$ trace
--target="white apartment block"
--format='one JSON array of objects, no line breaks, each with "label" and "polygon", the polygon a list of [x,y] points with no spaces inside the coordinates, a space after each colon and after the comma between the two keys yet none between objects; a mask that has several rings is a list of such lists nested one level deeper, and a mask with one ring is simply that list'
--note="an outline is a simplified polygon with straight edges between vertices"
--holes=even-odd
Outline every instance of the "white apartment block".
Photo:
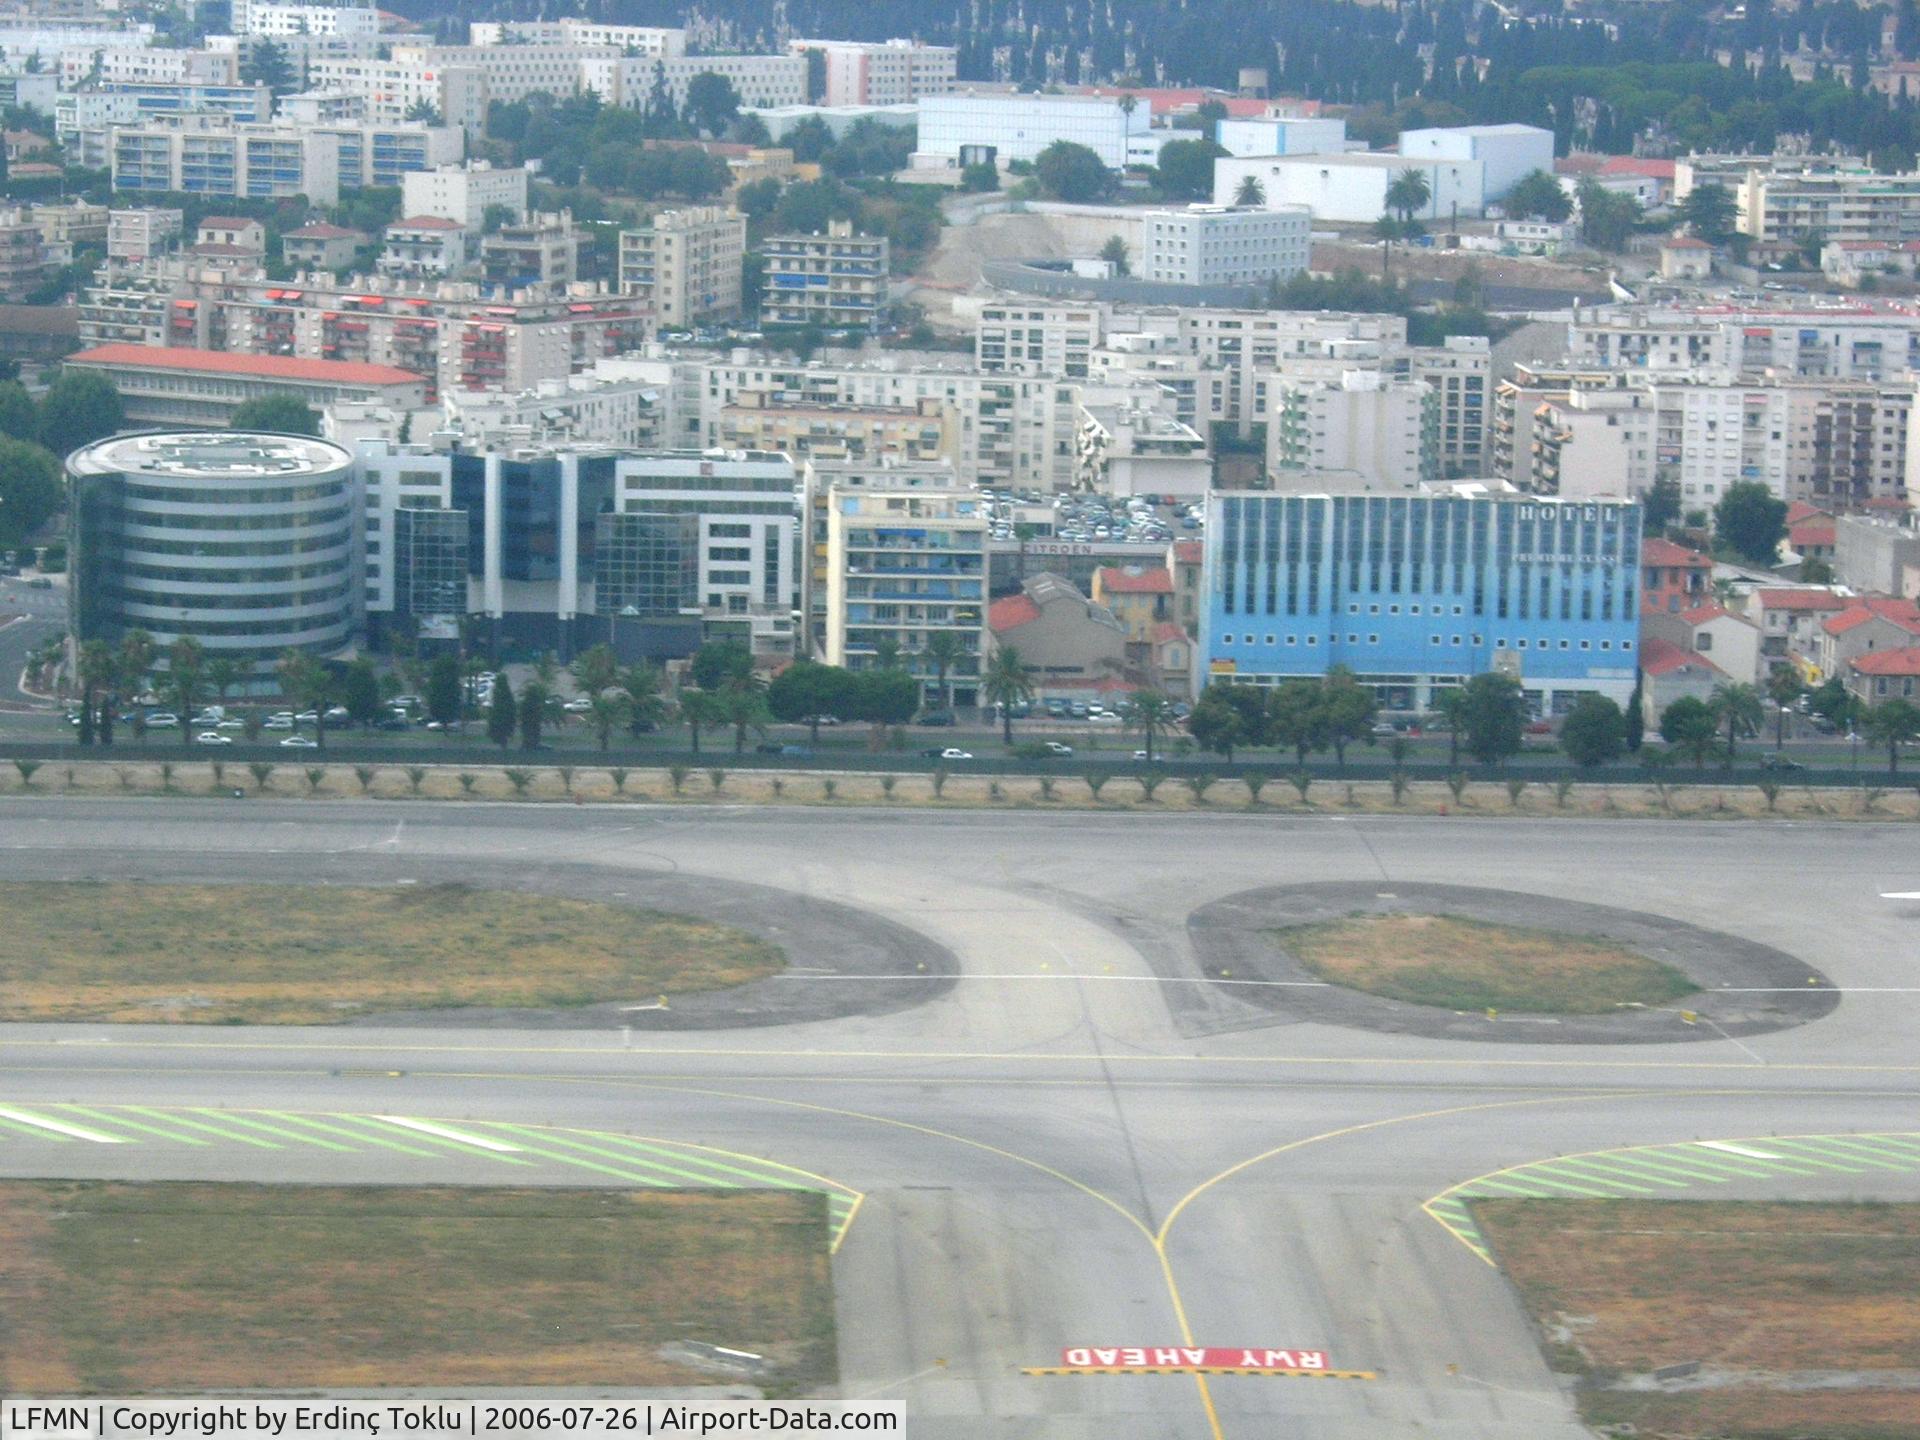
[{"label": "white apartment block", "polygon": [[382,275],[418,279],[438,278],[452,275],[467,263],[469,232],[459,221],[441,216],[419,215],[406,217],[386,227],[383,236],[383,248],[374,268]]},{"label": "white apartment block", "polygon": [[1798,378],[1884,380],[1920,366],[1920,322],[1910,315],[1849,304],[1795,310],[1656,309],[1611,307],[1581,313],[1569,327],[1569,363],[1575,367],[1649,371],[1711,370],[1731,374],[1771,371]]},{"label": "white apartment block", "polygon": [[963,148],[991,146],[1000,165],[1016,160],[1032,161],[1051,143],[1062,140],[1090,147],[1110,170],[1126,165],[1130,138],[1147,133],[1150,121],[1149,105],[1123,106],[1119,98],[995,94],[991,95],[947,94],[921,99],[917,153],[951,166],[958,164]]},{"label": "white apartment block", "polygon": [[1626,498],[1643,494],[1654,481],[1654,414],[1651,396],[1643,389],[1580,389],[1569,390],[1563,398],[1545,402],[1534,418],[1531,443],[1531,491],[1571,499]]},{"label": "white apartment block", "polygon": [[870,327],[884,310],[888,299],[889,241],[885,236],[855,235],[850,221],[832,220],[827,234],[768,235],[761,244],[766,260],[765,289],[762,302],[763,320],[779,324],[818,324],[831,327]]},{"label": "white apartment block", "polygon": [[1308,269],[1311,249],[1311,216],[1304,206],[1281,209],[1249,209],[1196,205],[1185,209],[1148,211],[1141,216],[1142,245],[1135,271],[1144,280],[1191,285],[1263,283],[1273,279],[1285,280]]},{"label": "white apartment block", "polygon": [[1429,387],[1421,382],[1394,380],[1376,371],[1348,371],[1337,381],[1283,381],[1275,387],[1267,450],[1268,467],[1278,488],[1290,488],[1287,472],[1348,471],[1385,490],[1408,491],[1439,478],[1438,401]]},{"label": "white apartment block", "polygon": [[129,84],[186,84],[231,85],[239,83],[237,53],[156,47],[130,47],[117,44],[112,48],[86,52],[65,52],[61,58],[62,85],[71,87],[91,78],[102,85]]},{"label": "white apartment block", "polygon": [[1253,425],[1267,423],[1271,406],[1271,383],[1280,364],[1290,359],[1334,359],[1361,364],[1377,362],[1384,354],[1406,346],[1406,319],[1396,315],[1182,308],[1177,314],[1176,347],[1225,376],[1219,395],[1222,408],[1209,418],[1232,425],[1241,438],[1251,437]]},{"label": "white apartment block", "polygon": [[1304,205],[1316,221],[1370,224],[1388,212],[1386,191],[1402,173],[1413,171],[1427,178],[1430,199],[1416,217],[1431,222],[1458,216],[1477,217],[1485,204],[1485,163],[1477,159],[1446,159],[1367,153],[1334,155],[1226,156],[1215,160],[1213,202],[1225,206],[1238,204],[1244,182],[1251,180],[1259,187],[1260,205],[1272,209]]},{"label": "white apartment block", "polygon": [[493,96],[486,71],[471,65],[424,66],[417,63],[349,56],[315,58],[308,67],[307,82],[313,91],[357,96],[364,103],[366,117],[384,123],[401,123],[421,105],[431,106],[440,116],[440,123],[460,128],[475,136],[484,129],[488,102]]},{"label": "white apartment block", "polygon": [[156,30],[150,22],[127,23],[121,16],[110,16],[93,25],[73,18],[43,23],[0,23],[0,56],[10,68],[19,68],[32,57],[43,71],[60,70],[64,79],[65,57],[69,54],[87,57],[79,72],[83,75],[90,66],[91,56],[109,46],[131,47],[151,45]]},{"label": "white apartment block", "polygon": [[1428,384],[1438,403],[1439,460],[1442,475],[1451,478],[1485,478],[1490,417],[1492,360],[1489,340],[1481,336],[1448,336],[1440,349],[1421,347],[1407,351],[1409,378]]},{"label": "white apartment block", "polygon": [[787,42],[790,54],[820,53],[825,67],[825,89],[816,101],[827,106],[903,104],[926,96],[951,93],[956,87],[957,51],[954,47],[927,45],[902,38],[882,42],[794,39]]},{"label": "white apartment block", "polygon": [[1785,497],[1832,510],[1852,510],[1872,502],[1908,502],[1909,430],[1914,397],[1913,385],[1904,381],[1876,384],[1862,382],[1786,383],[1787,440]]},{"label": "white apartment block", "polygon": [[275,38],[312,35],[319,36],[375,37],[380,33],[379,11],[371,6],[292,3],[287,0],[248,0],[244,5],[235,7],[244,15],[244,26],[236,22],[236,33]]},{"label": "white apartment block", "polygon": [[529,175],[524,168],[508,167],[495,168],[482,162],[465,166],[453,165],[409,173],[402,178],[402,212],[406,217],[431,216],[457,221],[476,237],[482,229],[487,208],[504,205],[515,220],[527,214]]},{"label": "white apartment block", "polygon": [[708,72],[724,77],[732,85],[743,108],[773,108],[804,103],[806,92],[806,62],[803,56],[714,54],[671,57],[629,57],[620,52],[607,52],[581,61],[581,86],[599,94],[603,102],[642,109],[662,82],[674,106],[683,108],[691,81]]},{"label": "white apartment block", "polygon": [[109,210],[106,252],[109,260],[140,262],[165,252],[177,242],[183,230],[183,211],[170,208],[116,208]]},{"label": "white apartment block", "polygon": [[1730,486],[1743,481],[1764,484],[1776,497],[1787,495],[1788,394],[1776,387],[1684,382],[1678,379],[1661,379],[1645,386],[1654,422],[1654,480],[1678,483],[1683,510],[1711,509]]},{"label": "white apartment block", "polygon": [[316,204],[337,204],[343,167],[339,137],[335,133],[280,126],[214,124],[208,117],[190,117],[199,123],[151,124],[112,130],[110,163],[113,191],[125,197],[145,192],[190,193],[219,197],[278,197],[302,195]]},{"label": "white apartment block", "polygon": [[554,45],[611,47],[655,58],[676,58],[686,55],[686,33],[684,29],[598,23],[581,18],[563,18],[551,21],[470,22],[469,43],[477,47],[509,44],[539,46]]},{"label": "white apartment block", "polygon": [[657,213],[646,228],[620,232],[619,282],[622,293],[642,298],[657,327],[677,329],[709,315],[731,314],[739,309],[746,242],[746,219],[734,212],[709,205]]},{"label": "white apartment block", "polygon": [[1118,498],[1171,495],[1192,499],[1203,498],[1213,486],[1213,466],[1205,438],[1189,425],[1140,403],[1086,404],[1079,408],[1074,444],[1076,486]]},{"label": "white apartment block", "polygon": [[1041,302],[1011,302],[984,304],[976,325],[975,360],[982,372],[1086,379],[1090,373],[1090,357],[1103,338],[1104,312],[1099,306],[1052,305]]},{"label": "white apartment block", "polygon": [[1863,166],[1856,170],[1789,173],[1757,168],[1748,170],[1734,190],[1739,230],[1755,240],[1798,242],[1817,232],[1829,242],[1880,242],[1895,244],[1920,238],[1920,173],[1882,175]]},{"label": "white apartment block", "polygon": [[545,381],[533,389],[515,394],[450,391],[443,399],[446,426],[457,432],[463,445],[487,449],[540,445],[608,446],[632,449],[658,449],[670,443],[667,409],[671,365],[667,362],[621,362],[626,366],[652,364],[663,374],[616,378],[610,375],[580,374]]}]

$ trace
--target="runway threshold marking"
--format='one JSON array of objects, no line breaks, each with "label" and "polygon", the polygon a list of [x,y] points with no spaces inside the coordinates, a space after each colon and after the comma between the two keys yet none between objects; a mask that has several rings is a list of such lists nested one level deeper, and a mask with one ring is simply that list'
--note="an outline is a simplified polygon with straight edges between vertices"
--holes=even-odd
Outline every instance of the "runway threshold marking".
[{"label": "runway threshold marking", "polygon": [[[173,1145],[202,1149],[223,1141],[261,1151],[307,1147],[337,1154],[397,1154],[419,1159],[523,1167],[544,1161],[560,1167],[591,1172],[644,1188],[769,1188],[822,1193],[826,1198],[832,1252],[839,1250],[864,1199],[863,1192],[814,1172],[752,1155],[686,1141],[575,1128],[468,1121],[458,1123],[401,1115],[105,1105],[58,1104],[32,1108],[0,1104],[0,1155],[11,1142]],[[85,1120],[81,1125],[46,1111]]]},{"label": "runway threshold marking", "polygon": [[1692,1141],[1594,1151],[1530,1162],[1492,1171],[1449,1188],[1424,1203],[1426,1213],[1487,1264],[1496,1264],[1471,1214],[1469,1202],[1478,1198],[1549,1198],[1572,1195],[1587,1198],[1629,1198],[1751,1179],[1785,1180],[1836,1174],[1859,1175],[1880,1172],[1920,1174],[1920,1132],[1837,1133],[1755,1137],[1739,1140]]}]

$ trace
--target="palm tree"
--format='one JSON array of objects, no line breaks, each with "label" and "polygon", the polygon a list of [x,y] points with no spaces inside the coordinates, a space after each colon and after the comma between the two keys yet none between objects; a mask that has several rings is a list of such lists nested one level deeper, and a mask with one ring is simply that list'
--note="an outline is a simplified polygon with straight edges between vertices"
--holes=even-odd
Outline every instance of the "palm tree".
[{"label": "palm tree", "polygon": [[169,688],[173,696],[184,728],[194,713],[204,676],[205,656],[200,642],[191,636],[181,636],[169,648]]},{"label": "palm tree", "polygon": [[1401,235],[1401,223],[1388,214],[1384,214],[1374,223],[1374,230],[1382,245],[1382,284],[1390,283],[1391,275],[1391,248],[1393,241]]},{"label": "palm tree", "polygon": [[1754,685],[1742,682],[1730,682],[1717,685],[1709,697],[1709,704],[1718,719],[1726,726],[1727,738],[1726,762],[1730,768],[1733,762],[1737,737],[1740,731],[1756,733],[1764,717],[1764,709],[1760,693]]},{"label": "palm tree", "polygon": [[332,696],[334,676],[327,666],[304,652],[290,648],[284,652],[276,667],[283,691],[297,706],[314,710],[316,741],[322,749],[325,745],[325,711]]},{"label": "palm tree", "polygon": [[612,689],[592,695],[587,718],[598,739],[600,751],[605,752],[610,748],[611,734],[628,724],[634,705],[628,696]]},{"label": "palm tree", "polygon": [[729,676],[716,696],[720,718],[735,729],[735,755],[743,754],[748,727],[762,728],[772,719],[766,697],[766,679],[758,670],[749,668]]},{"label": "palm tree", "polygon": [[1873,706],[1865,712],[1861,726],[1862,732],[1871,742],[1885,744],[1887,748],[1890,775],[1898,773],[1899,746],[1920,736],[1920,708],[1905,699],[1894,698]]},{"label": "palm tree", "polygon": [[883,635],[874,642],[875,657],[873,668],[880,670],[894,670],[899,668],[902,651],[901,643],[895,636]]},{"label": "palm tree", "polygon": [[1384,199],[1387,208],[1398,213],[1403,223],[1412,221],[1416,213],[1426,207],[1432,196],[1430,183],[1423,172],[1411,168],[1400,172],[1387,188]]},{"label": "palm tree", "polygon": [[[97,705],[105,708],[102,697],[114,687],[118,671],[116,656],[103,640],[89,640],[80,646],[77,664],[78,677],[81,687],[82,721],[80,739],[82,744],[93,743],[95,725],[103,716],[95,711]],[[105,721],[102,743],[111,744],[111,721]]]},{"label": "palm tree", "polygon": [[122,637],[117,656],[119,670],[118,685],[131,694],[137,694],[144,690],[155,659],[155,647],[152,637],[145,630],[130,630]]},{"label": "palm tree", "polygon": [[1022,662],[1016,647],[1004,646],[996,649],[981,680],[981,695],[988,703],[1001,707],[1005,744],[1012,745],[1011,710],[1015,704],[1031,701],[1034,691],[1032,670]]},{"label": "palm tree", "polygon": [[1267,201],[1263,185],[1256,176],[1250,174],[1243,177],[1235,193],[1234,204],[1239,207],[1248,208],[1263,207]]},{"label": "palm tree", "polygon": [[952,709],[952,699],[948,673],[971,652],[963,638],[956,631],[934,631],[921,654],[921,658],[932,664],[936,671],[936,686],[943,709]]},{"label": "palm tree", "polygon": [[1778,708],[1776,714],[1776,751],[1784,748],[1784,724],[1787,707],[1803,693],[1805,688],[1802,682],[1789,666],[1781,666],[1773,671],[1766,683],[1767,694]]},{"label": "palm tree", "polygon": [[581,691],[590,698],[614,687],[619,680],[619,663],[611,647],[601,643],[585,651],[573,661],[569,669]]},{"label": "palm tree", "polygon": [[1449,733],[1449,768],[1457,768],[1459,751],[1459,736],[1464,726],[1467,707],[1467,699],[1464,686],[1449,686],[1432,697],[1432,709],[1446,722]]},{"label": "palm tree", "polygon": [[1119,708],[1123,723],[1141,730],[1145,739],[1146,760],[1149,765],[1153,764],[1155,735],[1172,728],[1175,719],[1174,702],[1170,696],[1160,690],[1137,690],[1129,695]]},{"label": "palm tree", "polygon": [[644,661],[628,667],[619,677],[618,688],[624,691],[630,704],[628,724],[636,730],[663,724],[670,711],[670,704],[663,692],[663,677],[657,668]]},{"label": "palm tree", "polygon": [[719,699],[714,693],[696,689],[686,689],[681,692],[679,706],[681,717],[688,725],[690,733],[690,748],[695,756],[701,753],[700,734],[703,727],[724,722]]},{"label": "palm tree", "polygon": [[229,656],[219,655],[208,661],[205,667],[205,680],[216,692],[217,701],[223,708],[232,690],[244,681],[246,674],[245,667]]}]

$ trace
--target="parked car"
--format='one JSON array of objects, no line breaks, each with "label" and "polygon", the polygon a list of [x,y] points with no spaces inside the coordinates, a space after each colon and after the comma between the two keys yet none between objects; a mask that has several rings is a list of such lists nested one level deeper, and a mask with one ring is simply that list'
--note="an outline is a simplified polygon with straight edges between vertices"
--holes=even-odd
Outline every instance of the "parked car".
[{"label": "parked car", "polygon": [[320,748],[318,741],[304,736],[295,735],[282,739],[278,744],[283,748],[311,748],[315,749]]},{"label": "parked car", "polygon": [[1090,714],[1087,718],[1089,724],[1109,725],[1118,726],[1124,723],[1122,716],[1116,713],[1104,711],[1097,714]]},{"label": "parked car", "polygon": [[325,720],[328,725],[337,725],[350,723],[352,717],[350,712],[344,707],[335,706],[329,708],[325,713]]},{"label": "parked car", "polygon": [[1805,770],[1806,766],[1802,763],[1780,754],[1769,754],[1761,757],[1760,768],[1764,771],[1785,772]]},{"label": "parked car", "polygon": [[234,743],[230,736],[214,731],[205,731],[195,735],[194,743],[199,745],[226,746]]},{"label": "parked car", "polygon": [[145,718],[145,722],[149,729],[160,728],[171,728],[179,726],[180,722],[178,715],[171,712],[158,711],[148,713]]},{"label": "parked car", "polygon": [[836,726],[841,723],[839,717],[832,715],[825,714],[813,716],[803,717],[799,724],[810,726],[817,725],[823,728]]},{"label": "parked car", "polygon": [[272,715],[262,722],[262,728],[269,730],[291,730],[295,728],[294,718],[290,715]]},{"label": "parked car", "polygon": [[811,755],[811,750],[806,746],[768,741],[760,744],[755,748],[758,754],[788,758],[803,758]]}]

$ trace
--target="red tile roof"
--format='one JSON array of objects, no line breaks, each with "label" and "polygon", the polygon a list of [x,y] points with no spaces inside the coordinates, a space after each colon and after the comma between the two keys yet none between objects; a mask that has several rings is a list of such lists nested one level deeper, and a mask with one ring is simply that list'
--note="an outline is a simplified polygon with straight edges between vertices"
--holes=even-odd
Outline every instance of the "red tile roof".
[{"label": "red tile roof", "polygon": [[988,608],[988,626],[995,634],[1018,628],[1039,619],[1041,614],[1039,606],[1024,593],[994,601]]},{"label": "red tile roof", "polygon": [[1649,178],[1669,180],[1675,179],[1675,161],[1670,158],[1663,159],[1648,157],[1620,156],[1608,156],[1599,167],[1601,174],[1612,175],[1630,174]]},{"label": "red tile roof", "polygon": [[369,363],[232,353],[183,347],[161,347],[116,343],[97,347],[69,356],[64,363],[257,376],[269,379],[301,380],[326,383],[394,385],[424,383],[421,376],[399,368]]},{"label": "red tile roof", "polygon": [[1204,546],[1201,541],[1174,541],[1173,548],[1175,562],[1184,565],[1196,565],[1204,563]]},{"label": "red tile roof", "polygon": [[1789,505],[1786,521],[1789,525],[1799,524],[1815,518],[1832,519],[1832,514],[1804,501],[1792,501]]},{"label": "red tile roof", "polygon": [[1190,638],[1182,627],[1172,622],[1159,622],[1153,629],[1151,635],[1152,644],[1160,645],[1186,641]]},{"label": "red tile roof", "polygon": [[1738,618],[1719,604],[1708,602],[1679,613],[1679,618],[1688,624],[1696,626],[1718,618]]},{"label": "red tile roof", "polygon": [[1762,609],[1774,610],[1821,611],[1838,611],[1849,607],[1850,601],[1830,591],[1807,589],[1760,589],[1754,593]]},{"label": "red tile roof", "polygon": [[1895,650],[1870,652],[1856,657],[1849,662],[1851,669],[1863,675],[1880,676],[1920,676],[1920,646],[1911,646]]},{"label": "red tile roof", "polygon": [[1795,551],[1803,551],[1809,547],[1833,548],[1837,542],[1837,528],[1832,520],[1809,521],[1791,525],[1788,530],[1788,542]]},{"label": "red tile roof", "polygon": [[1712,563],[1710,557],[1671,541],[1658,537],[1643,540],[1641,558],[1643,565],[1664,566],[1686,566],[1710,568]]},{"label": "red tile roof", "polygon": [[1655,637],[1643,639],[1640,648],[1640,669],[1650,676],[1662,676],[1696,668],[1705,673],[1718,674],[1724,673],[1706,656],[1683,648],[1663,639]]},{"label": "red tile roof", "polygon": [[1172,575],[1164,568],[1158,567],[1137,572],[1118,567],[1102,567],[1096,576],[1102,593],[1121,594],[1171,594],[1173,590]]}]

